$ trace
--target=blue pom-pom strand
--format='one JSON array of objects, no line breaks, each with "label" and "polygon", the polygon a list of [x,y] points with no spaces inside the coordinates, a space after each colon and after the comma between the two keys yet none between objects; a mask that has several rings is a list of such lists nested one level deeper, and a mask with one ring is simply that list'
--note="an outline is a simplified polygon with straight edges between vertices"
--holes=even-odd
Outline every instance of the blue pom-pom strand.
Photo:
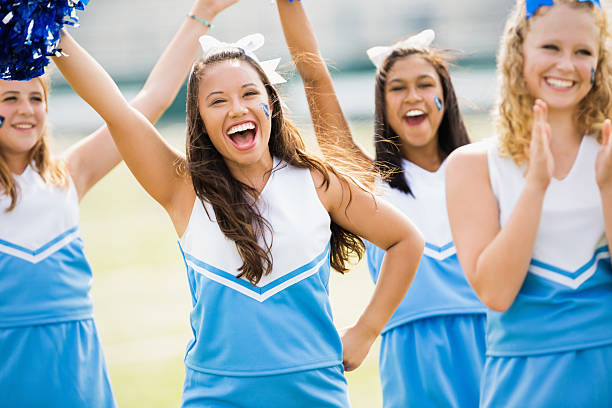
[{"label": "blue pom-pom strand", "polygon": [[44,70],[49,61],[49,56],[58,55],[62,51],[57,48],[60,38],[60,30],[65,25],[78,26],[77,10],[83,10],[90,0],[0,0],[0,43],[2,47],[0,51],[0,78],[7,80],[28,80],[44,74]]}]

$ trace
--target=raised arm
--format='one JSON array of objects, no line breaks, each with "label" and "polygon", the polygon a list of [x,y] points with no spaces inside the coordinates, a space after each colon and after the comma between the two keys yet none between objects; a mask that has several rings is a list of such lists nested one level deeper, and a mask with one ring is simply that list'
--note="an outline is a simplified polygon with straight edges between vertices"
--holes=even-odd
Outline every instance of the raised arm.
[{"label": "raised arm", "polygon": [[486,306],[494,310],[503,312],[511,306],[522,286],[526,276],[531,259],[540,222],[545,192],[550,182],[554,165],[549,145],[550,137],[550,129],[546,120],[546,107],[538,102],[534,112],[534,127],[530,149],[530,161],[525,186],[505,226],[500,229],[499,216],[499,207],[490,185],[487,154],[478,144],[460,147],[449,157],[446,169],[446,187],[447,207],[451,229],[460,262],[468,280],[478,296]]},{"label": "raised arm", "polygon": [[[158,201],[169,213],[178,232],[182,226],[179,214],[190,211],[179,206],[183,201],[195,196],[190,184],[176,171],[176,163],[184,158],[165,142],[153,126],[145,117],[129,105],[112,79],[96,61],[82,48],[74,40],[70,35],[64,31],[61,42],[61,48],[70,56],[54,58],[55,63],[73,89],[99,114],[106,123],[121,154],[132,172],[140,183],[154,199]],[[190,204],[183,203],[186,208],[193,204],[193,199]]]},{"label": "raised arm", "polygon": [[[146,81],[142,89],[130,103],[136,109],[144,115],[151,123],[155,123],[172,103],[176,96],[200,48],[198,38],[208,32],[209,27],[193,18],[186,18],[176,34],[160,57]],[[80,199],[94,185],[122,160],[118,151],[107,127],[103,126],[86,138],[69,148],[65,155],[69,171],[75,183]],[[218,13],[239,0],[196,0],[193,5],[190,14],[211,23]]]},{"label": "raised arm", "polygon": [[[345,369],[349,371],[358,367],[366,356],[371,346],[403,299],[416,273],[424,248],[424,240],[421,234],[406,216],[384,201],[379,199],[350,182],[342,181],[336,177],[332,177],[329,188],[319,187],[318,192],[333,221],[345,229],[366,239],[386,251],[375,290],[369,303],[356,324],[348,329],[343,336],[343,356]],[[313,173],[316,185],[321,185],[321,180],[317,180],[317,175]]]},{"label": "raised arm", "polygon": [[277,0],[278,9],[286,41],[293,60],[303,82],[317,140],[326,159],[333,163],[340,147],[350,158],[357,158],[366,163],[372,164],[372,159],[356,142],[353,138],[348,124],[338,101],[327,66],[320,53],[313,29],[306,15],[301,2],[285,0]]}]

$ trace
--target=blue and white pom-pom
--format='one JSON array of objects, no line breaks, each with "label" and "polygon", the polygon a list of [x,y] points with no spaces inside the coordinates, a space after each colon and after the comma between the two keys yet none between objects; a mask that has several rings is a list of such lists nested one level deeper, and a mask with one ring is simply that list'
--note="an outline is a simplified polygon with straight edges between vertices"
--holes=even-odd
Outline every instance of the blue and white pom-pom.
[{"label": "blue and white pom-pom", "polygon": [[57,48],[60,38],[60,30],[65,25],[78,26],[78,20],[75,10],[83,10],[90,0],[0,0],[0,78],[7,80],[27,80],[42,75],[45,67],[49,62],[49,56],[61,54]]}]

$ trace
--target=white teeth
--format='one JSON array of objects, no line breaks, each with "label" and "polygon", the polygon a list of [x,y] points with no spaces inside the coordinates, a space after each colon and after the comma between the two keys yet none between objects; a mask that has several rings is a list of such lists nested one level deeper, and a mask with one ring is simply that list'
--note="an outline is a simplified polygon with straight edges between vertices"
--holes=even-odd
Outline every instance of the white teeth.
[{"label": "white teeth", "polygon": [[249,122],[245,123],[234,126],[229,129],[227,133],[230,135],[239,132],[255,129],[255,125],[253,123]]},{"label": "white teeth", "polygon": [[569,88],[573,85],[573,81],[569,80],[556,79],[550,78],[546,78],[546,82],[550,85],[554,87],[561,88]]},{"label": "white teeth", "polygon": [[415,109],[407,112],[405,116],[408,117],[413,117],[420,116],[426,113],[421,110],[417,109]]},{"label": "white teeth", "polygon": [[32,124],[18,124],[16,125],[13,126],[19,129],[30,129],[34,127]]}]

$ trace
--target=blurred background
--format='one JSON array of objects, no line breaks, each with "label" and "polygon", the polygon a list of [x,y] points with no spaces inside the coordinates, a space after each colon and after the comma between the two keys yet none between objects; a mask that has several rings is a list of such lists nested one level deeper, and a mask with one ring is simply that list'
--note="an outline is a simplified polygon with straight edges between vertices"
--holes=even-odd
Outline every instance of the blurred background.
[{"label": "blurred background", "polygon": [[[82,204],[82,227],[87,253],[94,271],[93,295],[96,315],[117,400],[121,407],[179,407],[184,374],[183,357],[191,332],[189,325],[190,296],[175,233],[166,214],[138,185],[124,165],[120,165],[85,197]],[[303,0],[304,4],[316,32],[323,55],[329,62],[338,95],[355,135],[364,147],[372,149],[374,70],[365,53],[367,47],[387,45],[427,28],[433,28],[437,34],[435,45],[454,51],[458,58],[450,71],[472,139],[476,140],[491,135],[492,127],[489,113],[496,98],[495,57],[500,35],[513,0],[461,0],[455,1],[407,0],[348,1]],[[81,27],[70,32],[112,75],[128,98],[136,94],[157,59],[191,8],[192,0],[92,0],[84,12],[80,12]],[[261,60],[281,57],[281,71],[289,82],[279,87],[293,119],[303,129],[307,145],[316,149],[301,83],[293,70],[273,2],[266,0],[241,0],[238,4],[219,15],[210,34],[224,41],[232,42],[251,32],[263,32],[267,43],[257,53]],[[58,151],[95,130],[102,123],[95,113],[74,94],[59,75],[54,72],[50,114]],[[338,329],[353,324],[367,303],[373,287],[363,261],[344,277],[334,273],[330,286],[332,304]],[[377,367],[378,344],[374,346],[361,368],[347,375],[353,408],[374,408],[382,406]],[[157,125],[161,132],[177,149],[184,151],[185,89]]]}]

